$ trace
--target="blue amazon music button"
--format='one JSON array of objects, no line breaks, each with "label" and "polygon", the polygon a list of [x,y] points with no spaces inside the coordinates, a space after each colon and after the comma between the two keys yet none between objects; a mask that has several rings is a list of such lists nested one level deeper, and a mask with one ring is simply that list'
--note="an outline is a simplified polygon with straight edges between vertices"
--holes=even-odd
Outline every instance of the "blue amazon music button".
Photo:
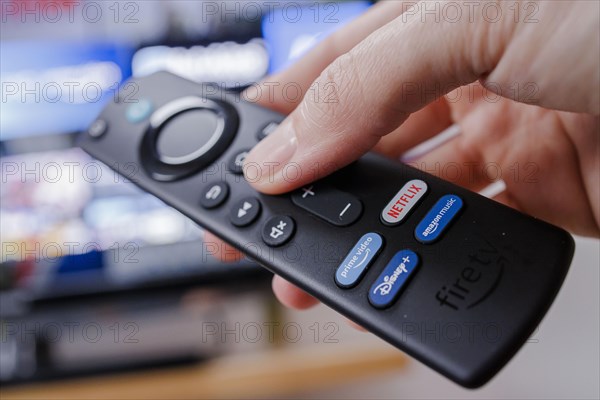
[{"label": "blue amazon music button", "polygon": [[437,203],[430,210],[417,226],[415,230],[415,236],[418,241],[426,244],[431,243],[438,239],[451,222],[457,215],[463,206],[463,202],[461,198],[455,195],[445,195],[439,199]]}]

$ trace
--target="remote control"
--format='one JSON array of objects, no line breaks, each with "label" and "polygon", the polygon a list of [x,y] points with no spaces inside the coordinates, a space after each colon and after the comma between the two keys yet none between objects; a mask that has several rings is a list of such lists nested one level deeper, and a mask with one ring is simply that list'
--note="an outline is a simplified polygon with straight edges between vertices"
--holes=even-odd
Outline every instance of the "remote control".
[{"label": "remote control", "polygon": [[198,84],[164,72],[128,81],[81,138],[80,147],[272,271],[287,279],[335,310],[459,384],[474,389],[490,380],[512,357],[534,331],[554,299],[566,275],[574,252],[574,241],[567,232],[419,170],[371,153],[325,178],[289,194],[273,196],[256,192],[243,177],[242,166],[246,153],[281,122],[284,116],[241,99],[238,94],[217,90],[215,86]]}]

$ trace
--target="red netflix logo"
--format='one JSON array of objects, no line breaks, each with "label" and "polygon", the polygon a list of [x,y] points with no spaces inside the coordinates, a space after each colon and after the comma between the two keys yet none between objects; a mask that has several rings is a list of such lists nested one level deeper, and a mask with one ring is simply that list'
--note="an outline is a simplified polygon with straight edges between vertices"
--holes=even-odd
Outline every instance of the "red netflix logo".
[{"label": "red netflix logo", "polygon": [[381,218],[386,224],[393,225],[400,223],[408,214],[410,211],[419,201],[427,191],[428,187],[424,181],[420,180],[412,180],[407,182],[385,207],[382,212]]}]

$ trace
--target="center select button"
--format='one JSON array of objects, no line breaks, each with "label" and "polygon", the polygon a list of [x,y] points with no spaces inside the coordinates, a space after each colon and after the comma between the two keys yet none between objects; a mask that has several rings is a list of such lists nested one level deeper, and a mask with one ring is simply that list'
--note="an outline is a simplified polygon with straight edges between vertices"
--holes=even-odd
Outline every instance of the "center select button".
[{"label": "center select button", "polygon": [[378,233],[367,233],[356,243],[339,266],[336,272],[335,279],[337,285],[343,288],[350,288],[356,285],[360,280],[369,266],[381,249],[383,244],[383,239]]},{"label": "center select button", "polygon": [[184,164],[202,156],[210,150],[219,138],[222,133],[223,127],[223,122],[212,109],[190,109],[179,114],[174,118],[169,119],[162,127],[157,139],[156,147],[160,160],[171,165]]},{"label": "center select button", "polygon": [[424,181],[416,179],[408,182],[402,187],[384,208],[381,214],[382,221],[387,225],[396,225],[402,222],[419,201],[423,198],[428,189],[427,185]]},{"label": "center select button", "polygon": [[235,137],[239,126],[239,117],[234,106],[226,101],[195,96],[184,96],[166,103],[152,113],[140,147],[140,156],[143,167],[152,178],[159,181],[172,181],[186,177],[208,166],[221,156],[227,149]]}]

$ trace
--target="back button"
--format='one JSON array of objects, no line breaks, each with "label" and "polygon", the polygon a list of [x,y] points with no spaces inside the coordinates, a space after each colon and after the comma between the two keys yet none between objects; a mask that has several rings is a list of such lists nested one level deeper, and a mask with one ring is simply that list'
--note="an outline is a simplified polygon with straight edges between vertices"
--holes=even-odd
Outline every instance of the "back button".
[{"label": "back button", "polygon": [[214,183],[207,185],[203,190],[201,194],[200,201],[201,206],[207,209],[215,208],[219,206],[227,199],[229,192],[229,186],[224,182],[214,182]]}]

